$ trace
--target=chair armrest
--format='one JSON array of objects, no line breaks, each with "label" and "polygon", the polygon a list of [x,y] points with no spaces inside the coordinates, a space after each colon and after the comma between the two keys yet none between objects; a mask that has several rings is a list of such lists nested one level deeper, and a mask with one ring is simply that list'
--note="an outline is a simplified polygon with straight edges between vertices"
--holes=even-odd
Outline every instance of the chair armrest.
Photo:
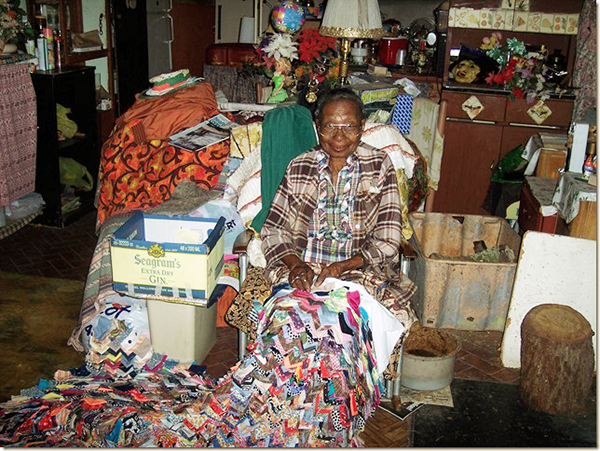
[{"label": "chair armrest", "polygon": [[233,254],[243,254],[247,253],[247,249],[248,245],[254,234],[253,230],[246,229],[236,237],[233,247]]}]

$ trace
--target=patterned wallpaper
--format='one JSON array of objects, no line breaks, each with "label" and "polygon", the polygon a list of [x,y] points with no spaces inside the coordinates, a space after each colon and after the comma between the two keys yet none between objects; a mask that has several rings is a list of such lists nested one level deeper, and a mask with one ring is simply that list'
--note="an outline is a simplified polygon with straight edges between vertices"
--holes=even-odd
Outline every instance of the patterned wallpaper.
[{"label": "patterned wallpaper", "polygon": [[464,7],[449,9],[448,27],[505,30],[520,32],[546,33],[576,35],[578,30],[579,14],[549,13],[543,13],[505,8],[494,9],[488,8],[476,9]]}]

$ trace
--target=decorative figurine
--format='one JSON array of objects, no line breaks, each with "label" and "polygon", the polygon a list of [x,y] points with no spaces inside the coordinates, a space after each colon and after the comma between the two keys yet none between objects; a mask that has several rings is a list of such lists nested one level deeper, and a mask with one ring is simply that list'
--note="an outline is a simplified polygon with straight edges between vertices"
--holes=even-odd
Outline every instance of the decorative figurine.
[{"label": "decorative figurine", "polygon": [[482,51],[461,45],[458,60],[450,64],[449,71],[449,78],[458,83],[469,84],[484,83],[486,78],[492,73],[496,73],[499,68],[497,62],[488,56]]},{"label": "decorative figurine", "polygon": [[275,62],[275,70],[272,76],[272,81],[274,86],[272,91],[266,103],[280,103],[284,101],[288,98],[288,95],[284,85],[286,75],[291,72],[291,63],[289,59],[285,58],[281,58]]},{"label": "decorative figurine", "polygon": [[454,66],[451,71],[455,81],[461,83],[471,83],[475,81],[478,77],[481,71],[480,66],[472,60],[465,59],[458,62]]},{"label": "decorative figurine", "polygon": [[325,75],[330,67],[330,63],[328,57],[323,57],[314,63],[311,74],[303,75],[298,82],[298,92],[299,94],[297,103],[306,107],[314,114],[317,104],[318,97],[330,90],[330,84]]}]

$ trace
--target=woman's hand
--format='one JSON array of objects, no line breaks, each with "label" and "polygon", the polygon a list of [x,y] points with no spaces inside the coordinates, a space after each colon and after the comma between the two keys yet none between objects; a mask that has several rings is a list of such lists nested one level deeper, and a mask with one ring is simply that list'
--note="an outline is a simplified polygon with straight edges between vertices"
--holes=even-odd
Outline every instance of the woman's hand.
[{"label": "woman's hand", "polygon": [[310,293],[314,277],[314,271],[307,264],[302,262],[302,263],[297,265],[290,271],[289,276],[289,282],[292,287],[301,289]]},{"label": "woman's hand", "polygon": [[282,259],[283,261],[290,270],[288,278],[290,285],[294,288],[300,289],[307,292],[310,292],[315,274],[311,267],[295,255],[288,255]]},{"label": "woman's hand", "polygon": [[338,278],[344,271],[344,269],[340,263],[332,263],[326,267],[322,269],[322,270],[317,279],[315,283],[316,286],[320,286],[324,281],[327,277]]},{"label": "woman's hand", "polygon": [[361,269],[364,265],[364,259],[360,253],[357,253],[350,259],[330,264],[322,270],[314,284],[318,286],[322,284],[327,277],[338,278],[345,272],[355,269]]}]

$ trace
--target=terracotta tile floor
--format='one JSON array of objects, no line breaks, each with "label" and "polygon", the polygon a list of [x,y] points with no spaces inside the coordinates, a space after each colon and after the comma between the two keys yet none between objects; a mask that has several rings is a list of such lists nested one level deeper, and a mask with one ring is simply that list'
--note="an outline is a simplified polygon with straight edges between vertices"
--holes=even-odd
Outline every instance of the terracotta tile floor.
[{"label": "terracotta tile floor", "polygon": [[[30,224],[0,241],[0,271],[32,275],[70,279],[85,280],[97,239],[95,232],[95,213],[91,213],[63,229],[48,227],[36,224]],[[519,370],[503,368],[500,359],[501,332],[489,332],[450,330],[462,345],[455,364],[455,379],[463,379],[515,385],[519,383]],[[412,422],[403,422],[379,408],[375,417],[367,423],[367,429],[364,434],[365,447],[403,447],[412,445]],[[236,330],[230,327],[219,327],[217,331],[217,342],[203,363],[211,376],[218,378],[224,375],[237,361],[238,350]]]},{"label": "terracotta tile floor", "polygon": [[[11,235],[0,240],[0,271],[50,277],[85,280],[97,238],[95,234],[95,213],[91,213],[62,229],[33,224],[28,225]],[[463,343],[455,364],[455,378],[510,384],[519,384],[519,370],[503,368],[500,359],[501,332],[490,332],[450,330]],[[209,373],[215,377],[221,377],[237,360],[237,331],[229,327],[217,328],[217,343],[204,361]]]}]

